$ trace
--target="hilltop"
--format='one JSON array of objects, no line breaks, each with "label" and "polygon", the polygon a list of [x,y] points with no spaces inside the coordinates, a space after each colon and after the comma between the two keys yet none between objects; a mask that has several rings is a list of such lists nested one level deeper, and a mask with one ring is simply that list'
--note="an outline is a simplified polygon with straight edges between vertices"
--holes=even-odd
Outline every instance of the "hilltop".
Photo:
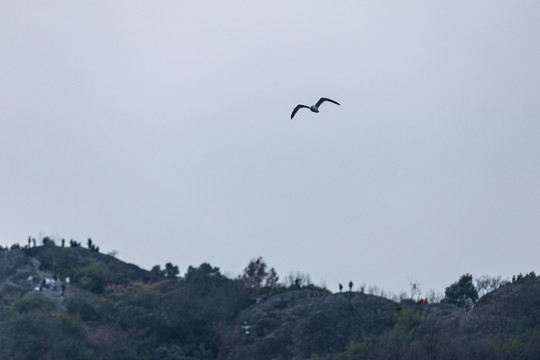
[{"label": "hilltop", "polygon": [[[18,248],[0,253],[0,358],[19,359],[181,359],[423,359],[503,359],[508,358],[535,359],[540,355],[540,282],[534,273],[517,278],[482,297],[469,309],[449,304],[421,304],[411,300],[396,302],[381,297],[355,292],[332,293],[312,286],[283,286],[269,280],[264,287],[257,281],[226,278],[217,268],[205,263],[197,267],[189,267],[185,277],[169,276],[163,271],[147,271],[107,255],[80,247],[61,247],[49,244],[24,249]],[[39,284],[49,278],[49,288],[44,284],[39,292]]]}]

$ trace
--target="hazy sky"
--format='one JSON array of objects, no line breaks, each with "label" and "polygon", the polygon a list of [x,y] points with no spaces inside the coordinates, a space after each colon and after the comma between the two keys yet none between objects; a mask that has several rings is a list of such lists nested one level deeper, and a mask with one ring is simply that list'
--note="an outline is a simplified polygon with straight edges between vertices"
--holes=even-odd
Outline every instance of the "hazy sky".
[{"label": "hazy sky", "polygon": [[[540,241],[540,2],[534,1],[117,1],[2,1],[0,7],[0,244],[24,243],[28,236],[46,235],[86,242],[90,236],[105,253],[117,249],[119,258],[146,268],[172,261],[184,273],[188,266],[208,262],[231,275],[239,275],[251,259],[260,256],[284,278],[289,272],[309,272],[314,283],[336,291],[339,282],[380,286],[390,292],[408,291],[411,280],[440,292],[465,273],[508,277],[521,272],[538,271]],[[298,103],[312,105],[322,96],[341,102],[342,107],[326,102],[318,115],[302,108],[291,122],[290,113]]]}]

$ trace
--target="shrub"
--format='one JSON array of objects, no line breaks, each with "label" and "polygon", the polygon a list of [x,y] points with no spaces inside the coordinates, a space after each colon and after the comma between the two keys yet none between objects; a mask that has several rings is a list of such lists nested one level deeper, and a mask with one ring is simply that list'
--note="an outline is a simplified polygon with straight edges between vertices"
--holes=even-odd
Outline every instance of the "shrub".
[{"label": "shrub", "polygon": [[103,264],[96,261],[88,257],[87,261],[87,265],[80,269],[76,271],[73,277],[73,281],[78,285],[83,288],[92,292],[98,293],[102,293],[106,287],[108,275],[107,268]]},{"label": "shrub", "polygon": [[478,300],[479,296],[477,291],[473,284],[473,277],[469,274],[464,274],[457,282],[446,288],[445,292],[445,296],[441,302],[443,303],[455,305],[459,307],[470,309],[474,303]]}]

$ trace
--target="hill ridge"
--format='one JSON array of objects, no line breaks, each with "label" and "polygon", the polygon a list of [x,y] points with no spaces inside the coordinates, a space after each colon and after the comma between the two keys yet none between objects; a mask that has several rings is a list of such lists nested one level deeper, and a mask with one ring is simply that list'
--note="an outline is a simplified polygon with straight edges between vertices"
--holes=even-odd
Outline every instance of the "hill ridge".
[{"label": "hill ridge", "polygon": [[[525,276],[482,297],[470,311],[447,304],[422,304],[409,300],[398,303],[382,297],[355,292],[331,293],[322,289],[304,288],[248,289],[240,279],[229,279],[209,264],[191,267],[184,278],[165,278],[163,274],[144,270],[110,256],[79,247],[63,248],[48,244],[27,249],[14,249],[0,254],[0,358],[25,359],[39,354],[42,359],[65,359],[75,356],[80,359],[307,359],[443,359],[514,358],[517,353],[524,359],[536,359],[540,353],[540,281],[534,274]],[[56,276],[60,279],[56,291],[46,287],[40,292],[35,291],[36,281]],[[67,276],[72,280],[63,298],[58,288]],[[29,276],[38,280],[29,281]]]}]

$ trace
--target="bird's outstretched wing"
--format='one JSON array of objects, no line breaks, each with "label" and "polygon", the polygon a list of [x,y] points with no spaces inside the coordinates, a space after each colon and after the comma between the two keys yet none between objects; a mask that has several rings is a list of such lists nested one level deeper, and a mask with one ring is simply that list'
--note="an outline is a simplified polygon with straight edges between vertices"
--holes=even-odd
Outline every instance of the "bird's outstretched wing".
[{"label": "bird's outstretched wing", "polygon": [[311,108],[308,106],[299,104],[299,105],[296,106],[293,111],[291,115],[291,118],[292,120],[297,111],[301,108]]},{"label": "bird's outstretched wing", "polygon": [[338,105],[340,105],[339,103],[335,101],[328,98],[320,98],[318,102],[317,102],[315,106],[318,107],[325,101],[328,101]]}]

